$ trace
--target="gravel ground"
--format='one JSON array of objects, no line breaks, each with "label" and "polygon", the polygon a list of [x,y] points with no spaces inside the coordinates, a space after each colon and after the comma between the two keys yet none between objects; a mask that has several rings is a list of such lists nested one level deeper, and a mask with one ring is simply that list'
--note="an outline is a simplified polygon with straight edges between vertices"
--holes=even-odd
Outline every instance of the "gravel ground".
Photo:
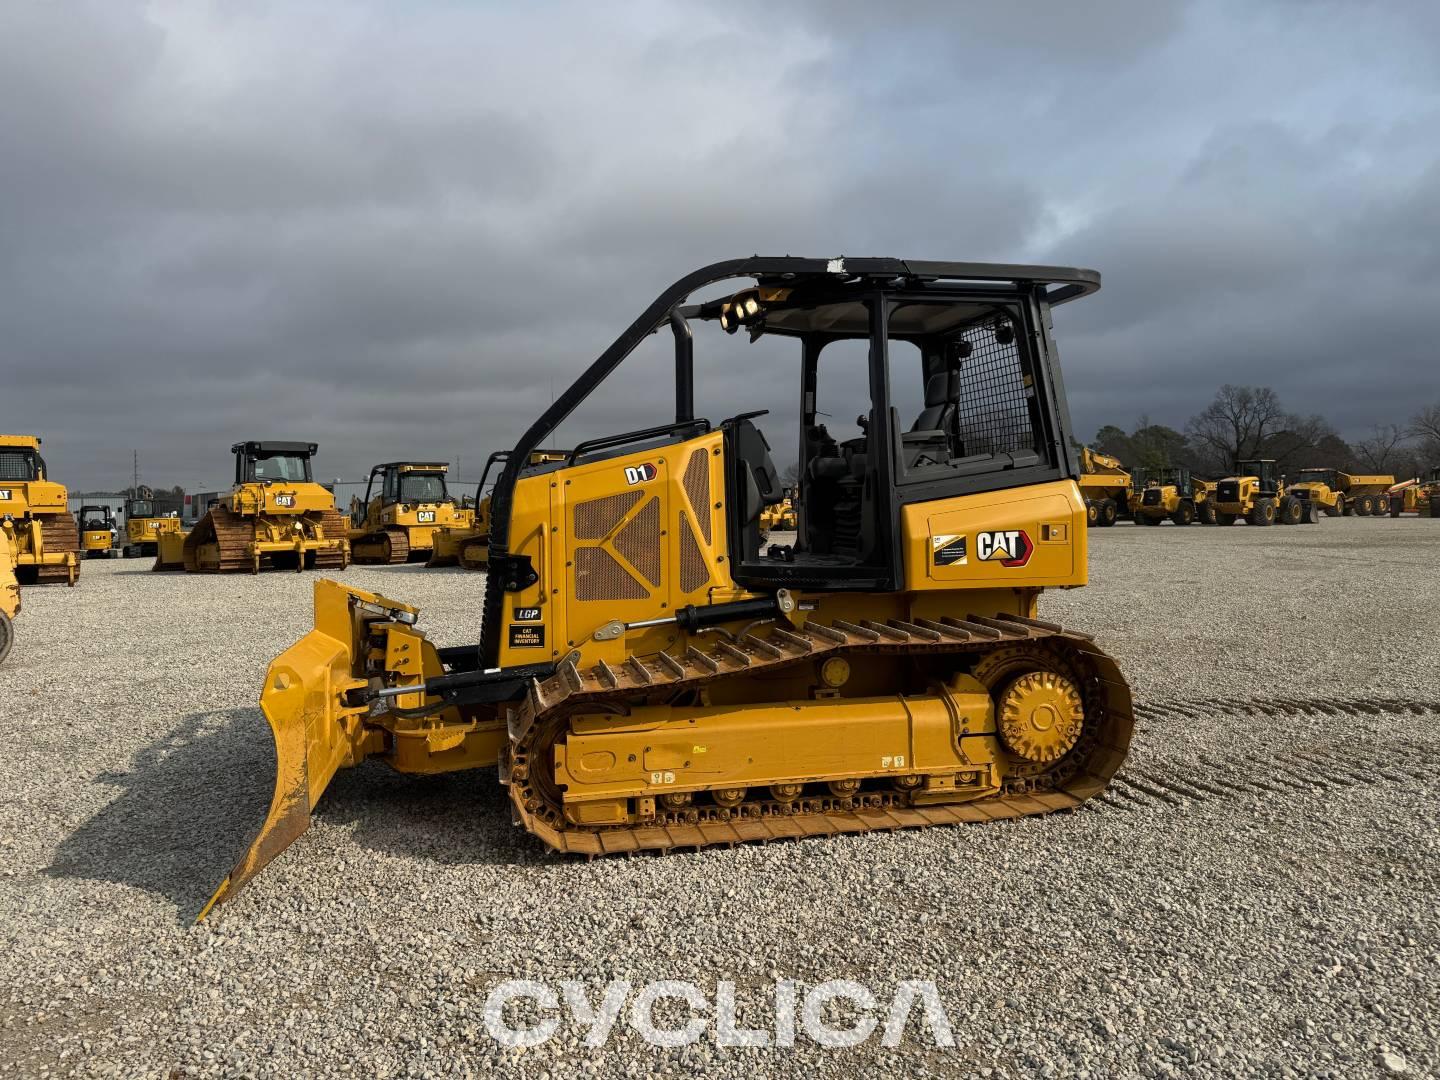
[{"label": "gravel ground", "polygon": [[[1043,614],[1097,634],[1132,679],[1141,716],[1132,760],[1098,809],[1018,822],[586,863],[552,858],[511,823],[492,773],[410,780],[371,763],[338,776],[307,833],[233,902],[200,927],[192,919],[261,817],[272,780],[272,742],[255,702],[265,663],[310,626],[310,575],[214,578],[148,574],[148,561],[87,563],[80,588],[27,589],[16,650],[0,675],[8,749],[0,763],[0,1069],[28,1075],[462,1074],[812,1076],[894,1073],[1000,1076],[1421,1076],[1440,1072],[1440,698],[1434,633],[1440,614],[1440,523],[1347,518],[1303,528],[1113,528],[1092,536],[1092,587],[1045,597]],[[584,1026],[566,1022],[552,1041],[523,1051],[487,1036],[481,1009],[492,985],[510,978],[585,980],[595,998],[608,979],[734,981],[743,1021],[774,1030],[766,1005],[776,980],[857,979],[886,1003],[899,980],[934,979],[954,1029],[954,1048],[939,1048],[916,1021],[899,1047],[822,1048],[801,1037],[793,1048],[650,1047],[622,1023],[601,1050],[583,1046]],[[442,644],[473,640],[482,579],[459,570],[351,568],[343,580],[421,603],[424,624]]]}]

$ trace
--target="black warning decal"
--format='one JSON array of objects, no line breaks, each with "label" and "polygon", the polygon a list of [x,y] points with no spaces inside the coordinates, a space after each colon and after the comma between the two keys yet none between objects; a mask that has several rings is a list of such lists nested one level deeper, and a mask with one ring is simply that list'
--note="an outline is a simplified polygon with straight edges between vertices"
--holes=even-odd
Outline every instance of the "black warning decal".
[{"label": "black warning decal", "polygon": [[933,561],[936,566],[967,565],[967,543],[965,534],[944,534],[932,536]]}]

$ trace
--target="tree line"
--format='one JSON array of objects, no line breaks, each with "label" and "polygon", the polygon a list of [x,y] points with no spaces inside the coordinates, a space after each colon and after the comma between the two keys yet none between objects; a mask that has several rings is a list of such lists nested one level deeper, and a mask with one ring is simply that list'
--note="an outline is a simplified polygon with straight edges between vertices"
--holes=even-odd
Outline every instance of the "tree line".
[{"label": "tree line", "polygon": [[1089,447],[1116,458],[1131,469],[1182,467],[1201,477],[1213,478],[1230,475],[1238,459],[1274,458],[1281,473],[1293,473],[1303,467],[1326,467],[1357,473],[1394,475],[1399,479],[1422,476],[1440,465],[1440,402],[1421,409],[1405,423],[1375,424],[1369,436],[1347,442],[1321,414],[1305,415],[1286,411],[1273,388],[1225,384],[1205,408],[1189,419],[1183,432],[1142,417],[1130,433],[1113,424],[1101,427]]}]

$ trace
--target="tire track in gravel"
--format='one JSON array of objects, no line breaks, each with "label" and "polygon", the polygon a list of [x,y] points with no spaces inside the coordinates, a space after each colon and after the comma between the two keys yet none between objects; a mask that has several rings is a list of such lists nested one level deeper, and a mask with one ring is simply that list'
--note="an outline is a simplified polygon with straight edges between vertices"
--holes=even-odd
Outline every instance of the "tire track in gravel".
[{"label": "tire track in gravel", "polygon": [[[1192,756],[1160,753],[1130,759],[1104,792],[1079,809],[1102,813],[1142,810],[1169,812],[1260,793],[1285,797],[1316,795],[1378,785],[1418,786],[1435,782],[1440,775],[1440,742],[1409,738],[1403,728],[1378,743],[1361,736],[1345,737],[1332,731],[1307,733],[1304,728],[1276,731],[1278,745],[1255,749],[1253,721],[1286,722],[1345,719],[1429,719],[1440,732],[1440,703],[1407,698],[1370,698],[1348,699],[1286,697],[1266,698],[1222,697],[1135,705],[1134,712],[1138,721],[1230,720],[1251,725],[1245,732],[1237,731],[1236,755],[1228,759],[1213,750]],[[1327,735],[1322,742],[1312,742],[1314,735]]]}]

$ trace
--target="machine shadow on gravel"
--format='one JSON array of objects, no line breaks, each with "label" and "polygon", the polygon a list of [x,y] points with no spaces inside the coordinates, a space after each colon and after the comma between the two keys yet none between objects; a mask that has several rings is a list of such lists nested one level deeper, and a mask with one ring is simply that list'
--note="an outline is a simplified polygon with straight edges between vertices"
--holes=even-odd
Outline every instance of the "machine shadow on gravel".
[{"label": "machine shadow on gravel", "polygon": [[[94,783],[119,791],[116,798],[62,842],[47,873],[62,877],[114,882],[167,896],[183,922],[192,922],[262,823],[274,789],[275,757],[269,726],[258,707],[197,713],[187,717],[165,737],[135,754],[130,771],[100,773]],[[354,829],[355,842],[368,849],[451,864],[527,862],[539,857],[523,832],[511,826],[507,802],[491,771],[431,778],[400,776],[379,764],[345,771],[332,785],[316,812],[316,821]]]}]

